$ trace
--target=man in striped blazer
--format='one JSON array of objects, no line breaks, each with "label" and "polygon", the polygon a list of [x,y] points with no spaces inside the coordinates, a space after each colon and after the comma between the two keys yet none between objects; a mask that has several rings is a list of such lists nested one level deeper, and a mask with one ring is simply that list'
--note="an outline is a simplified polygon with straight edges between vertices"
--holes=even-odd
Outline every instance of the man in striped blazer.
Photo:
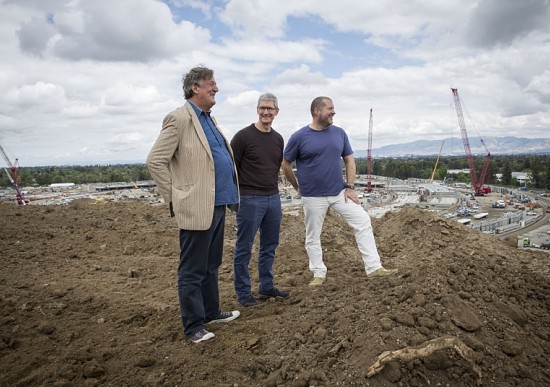
[{"label": "man in striped blazer", "polygon": [[175,219],[180,230],[180,262],[178,268],[178,293],[181,317],[185,336],[196,343],[212,339],[215,335],[204,328],[206,324],[232,321],[240,315],[239,311],[225,312],[219,308],[218,269],[222,262],[224,230],[226,208],[237,209],[239,198],[237,175],[231,147],[219,129],[215,120],[209,113],[216,102],[215,96],[218,91],[213,70],[200,66],[192,69],[183,76],[183,89],[186,103],[166,116],[160,133],[147,158],[147,166],[157,185],[157,189],[169,206],[171,214]]}]

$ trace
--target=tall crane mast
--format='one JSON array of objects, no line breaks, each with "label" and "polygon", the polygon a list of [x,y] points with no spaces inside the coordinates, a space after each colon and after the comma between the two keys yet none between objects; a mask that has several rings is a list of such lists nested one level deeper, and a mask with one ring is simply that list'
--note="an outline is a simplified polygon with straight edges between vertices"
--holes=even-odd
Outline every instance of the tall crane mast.
[{"label": "tall crane mast", "polygon": [[370,110],[369,126],[368,135],[367,162],[367,192],[371,192],[372,190],[372,138],[373,120],[372,107]]},{"label": "tall crane mast", "polygon": [[12,163],[6,153],[3,147],[0,144],[0,151],[10,170],[9,172],[7,168],[4,168],[9,180],[16,192],[16,197],[18,205],[25,205],[28,201],[25,199],[23,194],[19,187],[18,182],[18,168],[19,170],[18,160],[16,159],[15,163]]},{"label": "tall crane mast", "polygon": [[469,142],[462,110],[460,99],[456,88],[451,88],[458,120],[461,131],[463,143],[469,167],[472,184],[476,196],[480,196],[491,192],[491,187],[483,187],[483,186],[489,166],[491,158],[491,155],[482,139],[481,141],[487,153],[482,171],[479,180],[477,177],[475,166]]}]

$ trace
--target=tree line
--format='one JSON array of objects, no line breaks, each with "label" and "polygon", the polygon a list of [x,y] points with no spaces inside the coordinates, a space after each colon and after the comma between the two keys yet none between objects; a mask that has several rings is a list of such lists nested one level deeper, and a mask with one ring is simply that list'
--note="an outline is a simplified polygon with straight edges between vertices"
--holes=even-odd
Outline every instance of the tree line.
[{"label": "tree line", "polygon": [[[527,183],[528,187],[540,189],[550,189],[550,154],[530,155],[492,155],[484,184],[495,184],[513,187],[517,187],[521,184],[512,176],[512,172],[518,172],[525,173],[529,179]],[[372,175],[376,175],[388,177],[394,177],[404,180],[411,178],[430,179],[434,171],[436,156],[428,157],[390,158],[372,159]],[[457,169],[469,169],[467,158],[460,156],[448,156],[440,158],[434,174],[434,180],[444,180],[471,183],[470,172],[448,175],[448,170]],[[367,168],[367,158],[356,159],[357,174],[366,174]],[[479,177],[486,157],[473,157],[477,176]],[[497,174],[503,175],[497,180]]]},{"label": "tree line", "polygon": [[[63,166],[29,167],[20,167],[18,171],[18,176],[19,186],[23,187],[30,186],[47,186],[51,184],[64,183],[84,184],[95,183],[132,182],[138,181],[151,180],[151,176],[145,164],[114,164],[112,165]],[[7,174],[3,173],[0,177],[0,187],[11,186]]]},{"label": "tree line", "polygon": [[[100,183],[129,182],[152,180],[151,175],[144,164],[115,164],[111,165],[27,167],[21,167],[17,173],[20,187],[33,186],[46,186],[56,183],[73,183],[77,184]],[[550,189],[550,154],[530,155],[493,155],[490,164],[485,183],[515,187],[519,186],[518,181],[512,177],[512,172],[523,172],[529,176],[528,187],[542,189]],[[393,177],[405,180],[410,178],[429,179],[433,172],[436,160],[436,156],[420,157],[378,158],[372,160],[372,174],[380,176]],[[447,171],[451,169],[468,169],[468,164],[466,158],[457,156],[440,157],[434,176],[434,180],[451,180],[467,183],[471,182],[469,173],[461,173],[457,175],[447,175]],[[357,174],[367,174],[367,158],[356,158]],[[0,173],[0,187],[7,187],[11,185],[6,173]],[[484,157],[476,157],[474,160],[478,177],[484,162]],[[501,181],[496,180],[496,174],[502,174]]]}]

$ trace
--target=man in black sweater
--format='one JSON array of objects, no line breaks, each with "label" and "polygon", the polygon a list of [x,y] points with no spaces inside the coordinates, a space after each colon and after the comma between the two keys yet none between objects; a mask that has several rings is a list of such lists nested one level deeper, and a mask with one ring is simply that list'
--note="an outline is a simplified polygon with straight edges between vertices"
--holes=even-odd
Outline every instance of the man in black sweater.
[{"label": "man in black sweater", "polygon": [[283,155],[284,141],[281,135],[272,128],[272,124],[279,111],[277,97],[270,93],[265,93],[259,97],[257,107],[258,121],[242,129],[236,133],[231,142],[239,178],[240,198],[240,208],[237,214],[237,237],[234,254],[234,284],[239,303],[246,307],[258,305],[258,300],[252,295],[249,266],[255,235],[260,229],[258,265],[259,282],[258,287],[258,295],[259,299],[290,297],[290,292],[278,290],[274,285],[272,268],[275,258],[275,251],[279,243],[279,235],[282,217],[281,202],[278,189],[278,177]]}]

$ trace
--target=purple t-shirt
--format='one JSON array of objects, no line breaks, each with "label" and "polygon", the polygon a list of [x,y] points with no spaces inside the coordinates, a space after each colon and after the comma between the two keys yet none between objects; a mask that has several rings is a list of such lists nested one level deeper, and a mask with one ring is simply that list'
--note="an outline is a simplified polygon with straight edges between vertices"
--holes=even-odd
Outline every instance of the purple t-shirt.
[{"label": "purple t-shirt", "polygon": [[330,125],[322,131],[316,131],[307,126],[300,129],[291,136],[284,150],[284,158],[290,162],[296,161],[297,175],[301,195],[306,197],[331,196],[336,196],[345,188],[342,158],[354,154],[347,135],[343,129],[334,125]]}]

